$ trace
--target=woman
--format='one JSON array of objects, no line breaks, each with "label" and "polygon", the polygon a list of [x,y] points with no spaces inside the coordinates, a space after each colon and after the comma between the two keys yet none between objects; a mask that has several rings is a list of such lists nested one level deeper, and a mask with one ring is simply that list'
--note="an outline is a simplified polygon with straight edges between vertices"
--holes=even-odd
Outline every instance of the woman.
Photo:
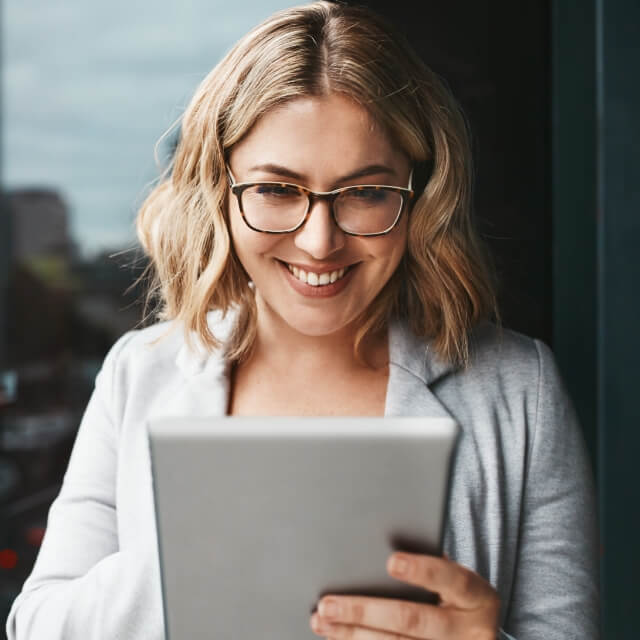
[{"label": "woman", "polygon": [[146,421],[159,415],[283,414],[304,415],[451,415],[463,430],[454,460],[442,558],[403,553],[390,555],[388,569],[393,577],[440,593],[440,606],[352,596],[325,596],[309,622],[314,632],[325,637],[370,640],[393,638],[597,638],[598,609],[595,510],[590,472],[576,420],[548,349],[539,342],[494,327],[495,301],[487,263],[470,222],[470,151],[463,119],[450,94],[401,39],[369,12],[326,1],[279,12],[245,36],[200,85],[182,120],[181,136],[171,168],[145,201],[138,218],[139,237],[153,262],[164,323],[124,335],[108,354],[82,422],[61,493],[52,506],[42,552],[8,618],[8,638],[163,638],[163,623]]}]

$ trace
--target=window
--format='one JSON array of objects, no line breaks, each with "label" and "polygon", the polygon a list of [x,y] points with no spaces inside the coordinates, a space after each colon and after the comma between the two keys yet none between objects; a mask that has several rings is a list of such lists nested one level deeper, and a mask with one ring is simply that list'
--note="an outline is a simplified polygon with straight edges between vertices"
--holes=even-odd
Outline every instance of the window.
[{"label": "window", "polygon": [[[141,321],[141,288],[127,290],[145,265],[136,249],[133,219],[149,184],[157,175],[153,146],[163,132],[178,118],[197,85],[235,41],[253,25],[287,3],[274,0],[242,0],[232,3],[213,0],[89,3],[73,0],[60,3],[3,1],[2,206],[0,224],[0,501],[7,526],[0,529],[0,619],[4,622],[9,607],[31,569],[44,532],[48,507],[58,491],[78,425],[106,350],[120,335]],[[159,155],[171,153],[171,135]]]}]

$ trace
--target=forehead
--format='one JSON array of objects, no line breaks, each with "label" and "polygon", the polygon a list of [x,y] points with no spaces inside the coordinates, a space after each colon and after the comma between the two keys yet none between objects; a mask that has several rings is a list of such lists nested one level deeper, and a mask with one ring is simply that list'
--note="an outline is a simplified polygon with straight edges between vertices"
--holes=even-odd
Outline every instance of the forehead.
[{"label": "forehead", "polygon": [[347,96],[335,93],[324,96],[302,97],[288,102],[262,116],[246,136],[234,148],[230,156],[236,171],[245,171],[256,165],[272,163],[286,166],[312,178],[326,177],[332,174],[345,175],[361,167],[375,163],[388,164],[401,174],[407,161],[403,152],[393,141],[382,125],[376,121],[369,111]]}]

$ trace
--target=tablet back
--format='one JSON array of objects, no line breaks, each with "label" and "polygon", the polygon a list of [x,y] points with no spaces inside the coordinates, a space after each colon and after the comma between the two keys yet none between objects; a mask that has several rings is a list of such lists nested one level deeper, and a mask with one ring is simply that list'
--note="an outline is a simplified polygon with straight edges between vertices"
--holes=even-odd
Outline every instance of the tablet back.
[{"label": "tablet back", "polygon": [[149,424],[156,513],[167,639],[298,640],[316,638],[309,628],[309,617],[323,593],[350,593],[428,601],[433,595],[391,579],[385,571],[386,559],[393,550],[440,553],[451,453],[457,432],[456,423],[444,418],[225,418],[162,419]]}]

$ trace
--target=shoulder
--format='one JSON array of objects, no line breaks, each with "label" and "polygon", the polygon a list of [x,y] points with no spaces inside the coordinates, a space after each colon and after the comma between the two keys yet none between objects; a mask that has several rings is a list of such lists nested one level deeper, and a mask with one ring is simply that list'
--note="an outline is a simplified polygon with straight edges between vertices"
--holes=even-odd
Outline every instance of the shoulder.
[{"label": "shoulder", "polygon": [[463,368],[441,360],[432,348],[429,340],[416,337],[405,323],[397,324],[392,333],[391,361],[417,377],[451,412],[468,413],[471,421],[482,415],[484,420],[489,420],[501,413],[503,420],[518,415],[526,416],[528,424],[536,424],[540,415],[539,410],[566,407],[570,402],[552,353],[548,346],[541,341],[487,322],[476,327],[470,334],[470,356],[468,365]]},{"label": "shoulder", "polygon": [[480,324],[471,331],[469,338],[469,363],[464,369],[441,359],[432,347],[431,341],[414,335],[409,328],[406,322],[398,321],[391,325],[391,362],[409,371],[429,386],[447,380],[455,380],[456,384],[482,387],[503,382],[514,386],[538,377],[542,368],[554,368],[553,356],[549,348],[542,342],[512,330],[506,329],[487,322]]},{"label": "shoulder", "polygon": [[531,423],[538,432],[544,431],[550,427],[555,429],[558,424],[564,425],[562,429],[557,431],[567,437],[576,437],[577,418],[573,404],[552,350],[541,340],[531,338],[510,330],[498,329],[493,326],[479,328],[474,337],[474,352],[469,374],[480,388],[490,385],[496,389],[500,398],[509,402],[513,407],[526,406],[531,419]]},{"label": "shoulder", "polygon": [[[192,376],[213,360],[221,359],[224,348],[212,349],[205,347],[197,335],[192,332],[189,336],[181,324],[174,321],[166,321],[157,323],[145,328],[128,331],[117,340],[106,355],[100,375],[110,377],[114,384],[127,385],[134,379],[154,380],[160,376],[181,375]],[[218,312],[210,312],[207,317],[209,327],[215,337],[224,343],[230,333],[233,321],[233,314],[224,316]]]},{"label": "shoulder", "polygon": [[554,356],[550,348],[542,341],[505,328],[501,328],[489,323],[483,323],[472,332],[470,343],[470,359],[467,368],[455,372],[452,381],[466,389],[478,403],[491,402],[499,402],[519,409],[525,407],[531,419],[536,423],[540,405],[547,403],[566,403],[568,399]]},{"label": "shoulder", "polygon": [[472,332],[470,342],[470,360],[466,373],[472,377],[482,378],[489,377],[509,380],[516,384],[526,381],[530,382],[532,378],[539,378],[543,369],[555,368],[554,357],[549,347],[539,339],[532,338],[518,332],[500,327],[488,322],[480,325]]},{"label": "shoulder", "polygon": [[486,323],[474,330],[470,343],[470,360],[467,368],[455,371],[447,378],[443,380],[441,392],[453,403],[465,406],[470,415],[495,416],[503,426],[522,424],[532,433],[549,428],[556,429],[559,423],[567,424],[575,421],[572,403],[551,349],[541,340],[529,337],[517,332]]},{"label": "shoulder", "polygon": [[[230,313],[225,317],[213,311],[207,317],[207,321],[214,336],[222,343],[220,347],[211,349],[204,346],[196,334],[189,334],[189,341],[183,325],[176,322],[161,322],[148,327],[127,332],[117,340],[107,354],[95,382],[97,396],[108,411],[114,424],[121,424],[127,416],[137,423],[143,421],[154,408],[170,404],[187,389],[200,389],[193,400],[197,404],[199,398],[209,407],[213,401],[212,389],[224,378],[225,356],[225,343],[234,321]],[[187,403],[179,412],[188,412],[193,408]],[[209,394],[202,394],[201,388],[209,389]]]},{"label": "shoulder", "polygon": [[145,328],[130,330],[121,336],[113,345],[105,356],[102,371],[112,375],[118,372],[132,368],[145,368],[174,360],[184,341],[184,336],[180,335],[179,329],[170,322],[160,322]]}]

